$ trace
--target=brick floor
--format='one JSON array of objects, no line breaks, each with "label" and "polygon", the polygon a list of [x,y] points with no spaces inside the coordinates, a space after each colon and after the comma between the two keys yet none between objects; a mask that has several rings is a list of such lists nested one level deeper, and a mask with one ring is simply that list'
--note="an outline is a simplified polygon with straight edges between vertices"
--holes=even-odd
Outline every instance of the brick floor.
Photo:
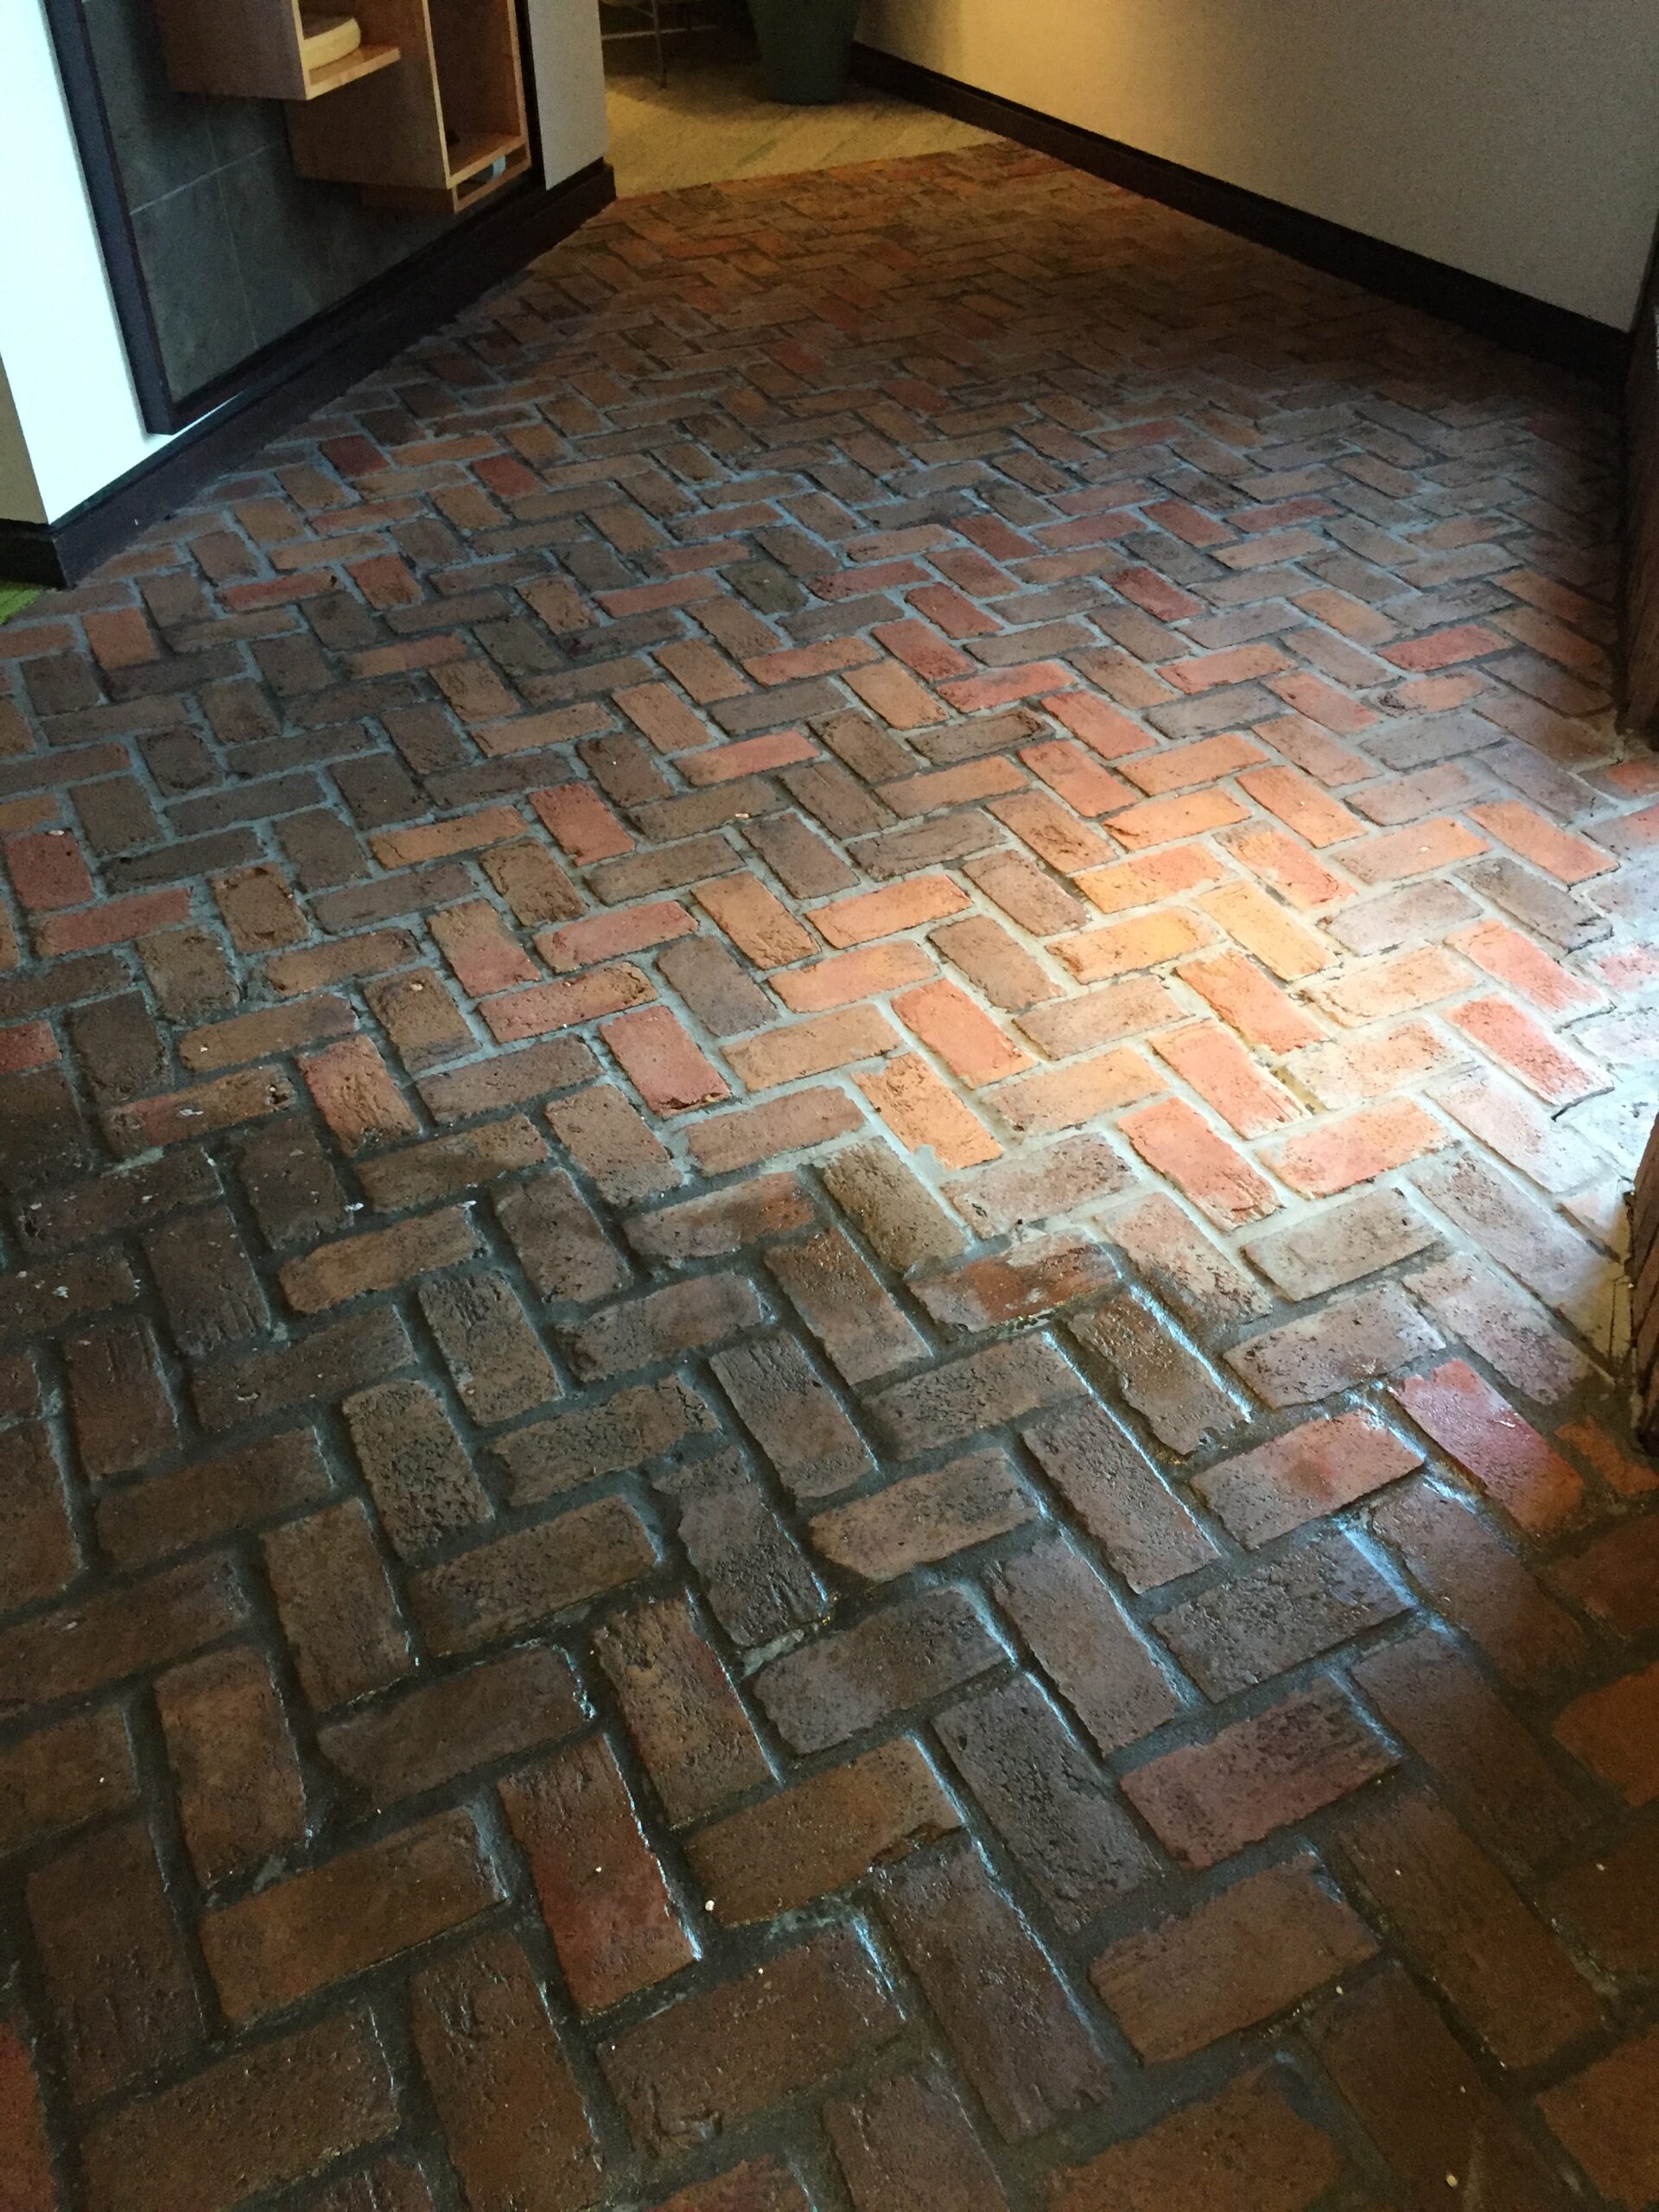
[{"label": "brick floor", "polygon": [[5,1547],[0,1552],[0,2200],[10,2212],[1540,2212],[1659,2202],[1659,1478],[1629,1450],[1620,1370],[1622,1196],[1655,1102],[1658,766],[1613,735],[1607,696],[1615,423],[1586,391],[1039,159],[1001,147],[623,206],[100,574],[1,632],[0,792],[10,900],[0,995]]}]

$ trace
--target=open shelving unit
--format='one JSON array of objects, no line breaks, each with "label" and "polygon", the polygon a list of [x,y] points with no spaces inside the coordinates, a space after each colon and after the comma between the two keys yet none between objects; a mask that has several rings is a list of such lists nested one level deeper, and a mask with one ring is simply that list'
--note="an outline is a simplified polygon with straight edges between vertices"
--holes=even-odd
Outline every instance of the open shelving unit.
[{"label": "open shelving unit", "polygon": [[364,14],[373,13],[376,37],[393,39],[404,57],[398,68],[360,77],[326,101],[290,105],[287,119],[296,167],[305,177],[359,185],[374,202],[459,213],[524,172],[531,163],[515,0],[365,0]]},{"label": "open shelving unit", "polygon": [[377,0],[366,0],[350,15],[303,7],[301,0],[155,0],[168,79],[177,90],[200,94],[309,103],[391,67],[401,60],[401,48],[378,25]]}]

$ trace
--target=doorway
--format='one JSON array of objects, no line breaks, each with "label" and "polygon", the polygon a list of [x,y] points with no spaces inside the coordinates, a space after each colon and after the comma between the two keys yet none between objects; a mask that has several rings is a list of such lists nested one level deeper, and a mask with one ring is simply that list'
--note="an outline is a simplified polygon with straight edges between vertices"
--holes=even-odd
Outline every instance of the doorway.
[{"label": "doorway", "polygon": [[659,0],[656,18],[649,0],[627,7],[601,0],[612,160],[620,194],[629,197],[741,178],[779,175],[956,149],[985,142],[986,132],[854,82],[843,101],[826,107],[791,107],[767,99],[760,79],[754,37],[744,0]]}]

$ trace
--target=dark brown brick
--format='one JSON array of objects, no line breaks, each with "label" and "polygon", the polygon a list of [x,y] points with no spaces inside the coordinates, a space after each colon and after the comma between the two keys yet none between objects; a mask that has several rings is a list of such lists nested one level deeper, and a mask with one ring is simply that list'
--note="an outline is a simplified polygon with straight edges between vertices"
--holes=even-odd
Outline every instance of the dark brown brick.
[{"label": "dark brown brick", "polygon": [[734,1452],[664,1474],[658,1484],[678,1505],[678,1535],[712,1610],[728,1636],[745,1649],[760,1649],[821,1619],[829,1610],[827,1599],[806,1558]]},{"label": "dark brown brick", "polygon": [[589,1081],[598,1073],[598,1064],[589,1048],[578,1038],[554,1038],[517,1052],[499,1053],[467,1068],[423,1077],[416,1088],[433,1118],[442,1123],[542,1100],[552,1092]]},{"label": "dark brown brick", "polygon": [[252,1651],[239,1647],[200,1657],[161,1676],[155,1688],[187,1846],[199,1880],[207,1888],[230,1875],[256,1871],[305,1839],[307,1797],[288,1722],[267,1667]]},{"label": "dark brown brick", "polygon": [[130,992],[71,1010],[67,1018],[73,1048],[92,1100],[100,1107],[115,1106],[164,1085],[168,1078],[168,1060],[163,1041],[138,992]]},{"label": "dark brown brick", "polygon": [[398,1289],[421,1274],[471,1258],[479,1245],[479,1231],[467,1207],[454,1207],[327,1244],[283,1264],[278,1278],[291,1308],[302,1314],[315,1313],[368,1294]]},{"label": "dark brown brick", "polygon": [[1205,2212],[1306,2212],[1325,2196],[1344,2171],[1344,2156],[1330,2138],[1294,2109],[1274,2079],[1274,2068],[1242,2077],[1215,2096],[1181,2109],[1132,2139],[1116,2145],[1081,2167],[1062,2170],[1052,2178],[1051,2212],[1116,2212],[1116,2207],[1166,2205]]},{"label": "dark brown brick", "polygon": [[792,1495],[804,1501],[833,1494],[868,1474],[874,1462],[847,1416],[795,1340],[779,1332],[715,1354],[710,1363],[742,1421]]},{"label": "dark brown brick", "polygon": [[516,1770],[499,1784],[507,1818],[524,1858],[571,1996],[582,2011],[601,2010],[674,1975],[697,1957],[696,1947],[684,1927],[645,1834],[620,1770],[603,1738],[594,1736]]},{"label": "dark brown brick", "polygon": [[212,1558],[162,1572],[142,1582],[88,1596],[69,1611],[51,1613],[0,1631],[0,1716],[88,1694],[131,1674],[166,1665],[241,1627],[246,1617],[246,1603],[233,1573],[224,1561]]},{"label": "dark brown brick", "polygon": [[579,2083],[550,2020],[540,1989],[524,1954],[510,1937],[496,1933],[416,1974],[410,1986],[414,2044],[434,2099],[449,2154],[474,2212],[574,2212],[594,2202],[602,2184],[599,2157]]},{"label": "dark brown brick", "polygon": [[80,1552],[50,1430],[43,1422],[33,1421],[0,1434],[0,1604],[7,1611],[57,1593],[69,1581],[80,1564]]},{"label": "dark brown brick", "polygon": [[423,1382],[397,1379],[346,1398],[341,1409],[360,1466],[372,1496],[378,1520],[395,1549],[404,1557],[416,1556],[491,1517],[490,1500],[473,1469],[471,1459],[435,1393]]},{"label": "dark brown brick", "polygon": [[232,1217],[225,1206],[179,1217],[146,1239],[145,1248],[175,1340],[189,1358],[204,1358],[267,1327],[270,1312]]},{"label": "dark brown brick", "polygon": [[292,1430],[226,1455],[194,1461],[180,1468],[105,1492],[97,1502],[96,1518],[100,1543],[111,1557],[124,1565],[139,1564],[257,1526],[327,1496],[330,1482],[311,1431]]},{"label": "dark brown brick", "polygon": [[274,1246],[310,1245],[346,1226],[350,1217],[344,1190],[335,1171],[313,1129],[296,1119],[283,1119],[253,1132],[240,1144],[238,1158],[241,1175],[255,1214],[268,1241]]},{"label": "dark brown brick", "polygon": [[1588,1831],[1594,1816],[1560,1779],[1524,1726],[1514,1717],[1483,1675],[1448,1642],[1426,1629],[1363,1656],[1351,1670],[1362,1695],[1390,1730],[1433,1770],[1439,1786],[1461,1808],[1491,1850],[1514,1870],[1527,1873],[1553,1860]]},{"label": "dark brown brick", "polygon": [[413,1349],[397,1314],[383,1308],[329,1324],[297,1336],[287,1345],[219,1363],[198,1373],[194,1384],[197,1411],[204,1428],[216,1432],[315,1401],[336,1399],[409,1363]]},{"label": "dark brown brick", "polygon": [[886,1143],[875,1141],[842,1147],[824,1162],[821,1171],[825,1185],[836,1204],[855,1217],[868,1241],[888,1264],[904,1272],[929,1264],[943,1265],[959,1256],[966,1241],[963,1233],[912,1172]]},{"label": "dark brown brick", "polygon": [[1544,2063],[1602,2023],[1602,2005],[1552,1935],[1529,1911],[1516,1891],[1447,1812],[1425,1796],[1414,1795],[1348,1815],[1338,1828],[1340,1858],[1391,1931],[1443,1990],[1457,2014],[1503,2066],[1519,2069]]},{"label": "dark brown brick", "polygon": [[1345,1533],[1324,1530],[1298,1549],[1266,1562],[1156,1616],[1152,1624],[1188,1675],[1211,1697],[1218,1699],[1263,1681],[1386,1622],[1405,1610],[1405,1603]]},{"label": "dark brown brick", "polygon": [[835,1366],[847,1382],[857,1386],[885,1376],[925,1357],[926,1344],[839,1230],[829,1230],[804,1241],[782,1245],[766,1253],[766,1262]]},{"label": "dark brown brick", "polygon": [[516,1505],[540,1501],[593,1478],[639,1466],[671,1450],[685,1436],[714,1433],[718,1426],[703,1402],[683,1382],[671,1376],[658,1383],[621,1389],[597,1404],[576,1408],[513,1432],[491,1447],[506,1466],[510,1502]]},{"label": "dark brown brick", "polygon": [[1154,1588],[1205,1567],[1217,1556],[1217,1547],[1181,1498],[1169,1487],[1128,1433],[1103,1408],[1091,1402],[1060,1413],[1021,1430],[1025,1442],[1089,1535],[1102,1547],[1112,1566],[1137,1592]]},{"label": "dark brown brick", "polygon": [[1005,1562],[988,1577],[993,1593],[1103,1752],[1110,1753],[1157,1729],[1180,1710],[1180,1699],[1150,1650],[1118,1606],[1106,1583],[1084,1556],[1062,1539],[1048,1539]]},{"label": "dark brown brick", "polygon": [[556,1650],[532,1645],[422,1684],[319,1729],[318,1745],[328,1762],[376,1804],[387,1804],[438,1787],[476,1769],[489,1766],[581,1727],[585,1713],[568,1659]]},{"label": "dark brown brick", "polygon": [[63,1348],[71,1420],[82,1465],[95,1478],[134,1471],[168,1452],[176,1440],[176,1420],[168,1393],[154,1337],[144,1321],[119,1320],[105,1324],[83,1335],[66,1338]]},{"label": "dark brown brick", "polygon": [[1078,2004],[1013,1908],[993,1886],[978,1853],[964,1843],[940,1858],[914,1860],[883,1879],[880,1910],[906,1962],[923,1988],[967,2075],[1005,2139],[1017,2142],[1044,2133],[1073,2113],[1102,2101],[1111,2091],[1110,2075]]},{"label": "dark brown brick", "polygon": [[657,1545],[632,1508],[620,1499],[604,1499],[482,1545],[410,1578],[410,1602],[433,1649],[444,1652],[465,1650],[500,1639],[649,1571],[657,1562]]},{"label": "dark brown brick", "polygon": [[814,1638],[798,1650],[769,1663],[752,1677],[754,1694],[785,1742],[798,1751],[826,1750],[903,1712],[945,1694],[1001,1662],[1006,1654],[960,1591],[932,1590],[871,1613],[850,1627]]},{"label": "dark brown brick", "polygon": [[728,1925],[772,1918],[859,1880],[877,1864],[887,1864],[959,1827],[957,1814],[921,1751],[912,1744],[902,1739],[882,1745],[843,1766],[830,1769],[700,1830],[686,1843],[687,1854],[715,1918]]},{"label": "dark brown brick", "polygon": [[680,1173],[665,1148],[639,1113],[613,1084],[599,1084],[546,1108],[546,1117],[558,1139],[605,1198],[618,1205],[632,1205],[673,1189],[680,1180]]},{"label": "dark brown brick", "polygon": [[24,1737],[0,1753],[0,1851],[8,1852],[47,1838],[127,1805],[136,1794],[137,1780],[126,1725],[120,1709],[114,1705],[98,1707]]},{"label": "dark brown brick", "polygon": [[855,2096],[826,2103],[822,2118],[857,2212],[1007,2212],[1008,2199],[944,2070],[931,2064],[916,2072],[887,2077]]},{"label": "dark brown brick", "polygon": [[410,1643],[362,1503],[353,1498],[270,1532],[264,1541],[264,1563],[302,1690],[313,1706],[325,1710],[399,1680],[414,1668]]},{"label": "dark brown brick", "polygon": [[571,1366],[585,1378],[604,1378],[697,1351],[761,1322],[766,1317],[753,1287],[741,1277],[721,1274],[702,1276],[658,1290],[599,1314],[569,1337],[567,1348]]},{"label": "dark brown brick", "polygon": [[1039,1509],[1015,1476],[1005,1452],[994,1449],[966,1454],[936,1470],[912,1477],[814,1517],[808,1528],[814,1547],[834,1565],[873,1581],[887,1580],[995,1538],[1035,1517]]},{"label": "dark brown brick", "polygon": [[1508,2212],[1562,2212],[1579,2201],[1554,2175],[1528,2133],[1503,2107],[1432,2003],[1394,1966],[1321,2006],[1305,2024],[1307,2039],[1374,2142],[1408,2184],[1417,2206],[1441,2205],[1451,2194],[1446,2177],[1455,2176],[1459,2192],[1477,2186]]},{"label": "dark brown brick", "polygon": [[576,1303],[589,1302],[626,1288],[632,1275],[627,1263],[607,1240],[601,1225],[566,1173],[551,1168],[494,1195],[493,1207],[534,1289],[543,1298]]},{"label": "dark brown brick", "polygon": [[1154,1874],[1156,1865],[1096,1760],[1081,1747],[1039,1685],[1024,1677],[945,1709],[935,1724],[957,1769],[1064,1929],[1076,1929]]},{"label": "dark brown brick", "polygon": [[69,2086],[78,2101],[92,2101],[159,2066],[175,2063],[195,2046],[201,2034],[200,2013],[181,1941],[165,1894],[150,1836],[143,1821],[134,1821],[72,1844],[28,1878],[28,1906]]},{"label": "dark brown brick", "polygon": [[879,1392],[870,1402],[870,1414],[882,1435],[901,1456],[908,1456],[1023,1417],[1083,1390],[1082,1381],[1047,1338],[1028,1335],[988,1349]]},{"label": "dark brown brick", "polygon": [[893,2041],[903,2029],[903,2017],[857,1930],[842,1926],[821,1932],[794,1948],[773,1954],[743,1976],[682,2000],[620,2035],[600,2053],[605,2073],[636,2137],[648,2151],[659,2156],[693,2147],[789,2095],[833,2077],[861,2056]]},{"label": "dark brown brick", "polygon": [[1183,2058],[1223,2037],[1265,2021],[1375,1955],[1376,1942],[1344,1902],[1321,1886],[1315,1861],[1300,1854],[1237,1883],[1183,1917],[1168,1920],[1116,1942],[1096,1961],[1090,1973],[1096,1990],[1144,2060],[1155,2063]]},{"label": "dark brown brick", "polygon": [[388,2136],[398,2121],[387,2064],[365,2014],[345,2013],[220,2061],[186,2082],[121,2107],[92,2126],[85,2145],[88,2212],[210,2212],[270,2187],[309,2177],[344,2155]]},{"label": "dark brown brick", "polygon": [[468,1813],[447,1812],[352,1851],[205,1916],[200,1925],[203,1952],[228,2017],[239,2021],[287,2005],[321,1986],[410,1948],[486,1910],[500,1893]]},{"label": "dark brown brick", "polygon": [[671,1266],[690,1265],[702,1260],[719,1258],[740,1248],[811,1225],[815,1216],[798,1177],[788,1173],[752,1178],[729,1189],[633,1217],[625,1226],[629,1243],[642,1259]]},{"label": "dark brown brick", "polygon": [[1659,1829],[1641,1830],[1554,1878],[1544,1896],[1551,1922],[1564,1921],[1588,1955],[1607,1973],[1645,1976],[1659,1973]]},{"label": "dark brown brick", "polygon": [[1309,1693],[1296,1693],[1259,1715],[1236,1722],[1205,1740],[1167,1752],[1124,1777],[1124,1792],[1172,1853],[1186,1865],[1205,1867],[1334,1802],[1389,1770],[1395,1758],[1328,1686]]},{"label": "dark brown brick", "polygon": [[522,1414],[561,1395],[558,1378],[515,1293],[503,1274],[477,1267],[423,1281],[418,1292],[421,1306],[469,1415],[481,1427],[493,1426]]},{"label": "dark brown brick", "polygon": [[58,1250],[111,1237],[132,1228],[148,1225],[181,1206],[218,1198],[220,1185],[213,1165],[202,1152],[180,1149],[105,1172],[96,1179],[26,1203],[16,1212],[19,1243],[25,1254]]},{"label": "dark brown brick", "polygon": [[669,1818],[677,1825],[699,1817],[771,1778],[766,1756],[720,1656],[698,1630],[685,1599],[676,1598],[613,1616],[594,1630],[593,1649],[612,1684],[630,1735]]}]

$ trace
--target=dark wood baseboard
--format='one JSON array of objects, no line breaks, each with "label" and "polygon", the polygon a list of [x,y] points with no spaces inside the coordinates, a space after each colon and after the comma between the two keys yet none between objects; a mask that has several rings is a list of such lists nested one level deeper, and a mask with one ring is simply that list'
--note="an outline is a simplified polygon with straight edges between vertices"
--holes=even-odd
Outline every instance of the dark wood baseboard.
[{"label": "dark wood baseboard", "polygon": [[262,358],[246,387],[147,461],[54,523],[42,524],[0,519],[0,580],[52,586],[73,584],[144,529],[184,505],[196,492],[549,249],[615,199],[614,178],[608,162],[601,160],[551,189],[516,192],[435,241]]},{"label": "dark wood baseboard", "polygon": [[1505,347],[1611,385],[1623,382],[1630,350],[1630,334],[1530,296],[989,93],[861,43],[855,48],[854,72],[860,81],[977,125],[1391,299],[1444,319]]}]

